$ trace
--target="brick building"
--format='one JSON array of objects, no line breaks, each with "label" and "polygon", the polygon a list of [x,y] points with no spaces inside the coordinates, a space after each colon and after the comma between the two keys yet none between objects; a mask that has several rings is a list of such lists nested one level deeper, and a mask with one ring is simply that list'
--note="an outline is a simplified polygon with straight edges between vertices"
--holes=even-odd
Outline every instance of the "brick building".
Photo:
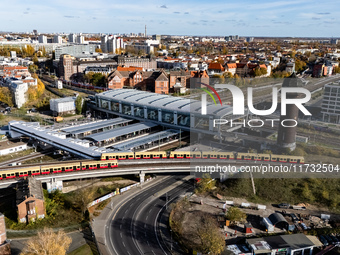
[{"label": "brick building", "polygon": [[148,91],[160,94],[168,94],[169,92],[169,80],[166,74],[162,71],[151,71],[147,72],[143,72],[143,82],[136,87],[142,89],[140,90]]},{"label": "brick building", "polygon": [[73,67],[73,63],[74,57],[73,57],[70,55],[64,54],[60,56],[60,59],[58,65],[59,76],[66,80],[70,80],[71,77],[74,73]]},{"label": "brick building", "polygon": [[187,82],[187,87],[194,88],[201,88],[202,86],[201,82],[202,83],[209,84],[209,76],[207,72],[208,71],[191,71],[190,84],[189,86]]},{"label": "brick building", "polygon": [[17,184],[16,189],[17,189],[16,194],[16,204],[18,211],[18,221],[24,223],[28,223],[37,219],[41,219],[45,217],[45,211],[43,191],[42,189],[41,182],[33,178],[29,178],[21,181]]},{"label": "brick building", "polygon": [[1,212],[0,214],[0,254],[5,255],[10,255],[11,253],[10,245],[8,241],[7,240],[6,232],[5,219],[4,215]]},{"label": "brick building", "polygon": [[170,71],[169,78],[169,88],[172,93],[174,89],[174,86],[179,87],[179,86],[186,89],[188,80],[190,80],[191,75],[192,74],[188,71],[180,70],[182,71]]},{"label": "brick building", "polygon": [[112,89],[133,88],[146,91],[149,91],[161,94],[169,94],[169,80],[166,74],[162,71],[153,71],[143,72],[139,70],[131,71],[118,71],[118,69],[112,73],[108,77],[108,88]]}]

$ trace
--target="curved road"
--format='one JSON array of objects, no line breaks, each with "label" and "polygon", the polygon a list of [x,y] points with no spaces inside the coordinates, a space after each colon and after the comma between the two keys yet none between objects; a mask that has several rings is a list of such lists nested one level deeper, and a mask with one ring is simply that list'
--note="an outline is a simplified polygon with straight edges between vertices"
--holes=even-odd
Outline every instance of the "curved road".
[{"label": "curved road", "polygon": [[[158,226],[159,217],[165,206],[167,199],[169,203],[180,195],[193,188],[189,181],[182,180],[183,176],[171,176],[160,183],[145,190],[126,202],[117,209],[110,218],[111,223],[107,225],[111,227],[105,229],[105,235],[107,238],[107,245],[111,254],[115,254],[119,255],[124,254],[132,255],[143,254],[170,254],[164,243],[157,226]],[[168,199],[166,197],[165,192],[166,192]]]}]

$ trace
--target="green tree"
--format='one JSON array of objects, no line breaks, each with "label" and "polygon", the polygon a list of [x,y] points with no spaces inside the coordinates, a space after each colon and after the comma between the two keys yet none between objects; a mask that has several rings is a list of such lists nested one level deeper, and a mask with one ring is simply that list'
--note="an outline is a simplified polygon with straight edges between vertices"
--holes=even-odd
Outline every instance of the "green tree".
[{"label": "green tree", "polygon": [[216,181],[212,179],[210,175],[208,173],[204,173],[198,184],[197,191],[197,192],[202,193],[212,190],[213,187],[215,187]]},{"label": "green tree", "polygon": [[77,114],[81,114],[82,112],[84,101],[84,99],[80,96],[78,96],[75,101],[76,111]]},{"label": "green tree", "polygon": [[230,207],[227,212],[226,214],[226,218],[231,221],[234,222],[238,221],[240,222],[244,222],[246,219],[246,214],[238,208],[234,207]]},{"label": "green tree", "polygon": [[107,83],[107,77],[104,75],[100,73],[93,73],[90,80],[91,81],[89,82],[95,86],[106,87]]},{"label": "green tree", "polygon": [[28,69],[30,73],[36,73],[37,69],[38,71],[38,66],[34,64],[30,64],[32,65],[29,65]]},{"label": "green tree", "polygon": [[312,192],[309,188],[308,183],[304,183],[304,186],[302,191],[302,195],[306,200],[307,198],[307,201],[311,203],[315,201],[315,198]]}]

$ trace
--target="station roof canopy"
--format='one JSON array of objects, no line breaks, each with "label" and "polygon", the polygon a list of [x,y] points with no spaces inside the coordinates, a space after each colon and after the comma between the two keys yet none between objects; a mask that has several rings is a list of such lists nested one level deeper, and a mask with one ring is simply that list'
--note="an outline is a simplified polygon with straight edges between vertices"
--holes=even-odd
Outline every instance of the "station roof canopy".
[{"label": "station roof canopy", "polygon": [[98,142],[110,139],[124,135],[150,128],[156,127],[158,125],[153,123],[147,122],[143,122],[145,123],[139,123],[117,128],[111,130],[98,133],[90,135],[85,137],[85,139],[90,139],[95,141]]},{"label": "station roof canopy", "polygon": [[102,120],[100,121],[82,124],[80,125],[63,128],[61,129],[65,132],[72,134],[79,134],[99,129],[104,128],[115,125],[123,124],[133,121],[131,120],[126,118],[122,118],[121,117],[117,118],[105,120]]},{"label": "station roof canopy", "polygon": [[[96,95],[97,97],[108,100],[119,101],[122,103],[129,104],[138,105],[171,111],[175,111],[185,113],[190,113],[201,114],[201,101],[191,99],[178,97],[136,90],[120,89],[116,89],[114,90],[110,90]],[[228,115],[232,114],[232,107],[228,105],[219,106],[207,101],[207,114],[211,115],[220,116]]]},{"label": "station roof canopy", "polygon": [[160,139],[168,138],[174,135],[179,134],[179,131],[171,129],[168,130],[164,131],[163,131],[148,135],[148,136],[141,137],[134,139],[133,140],[124,142],[112,147],[117,150],[122,151],[130,150],[137,147],[156,141],[157,141]]}]

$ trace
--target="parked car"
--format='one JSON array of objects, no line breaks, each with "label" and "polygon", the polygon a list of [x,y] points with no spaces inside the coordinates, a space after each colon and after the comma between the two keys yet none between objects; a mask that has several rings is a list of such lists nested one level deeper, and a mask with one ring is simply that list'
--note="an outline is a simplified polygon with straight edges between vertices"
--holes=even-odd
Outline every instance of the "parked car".
[{"label": "parked car", "polygon": [[319,238],[319,240],[324,244],[322,245],[328,246],[328,243],[324,236],[320,235]]},{"label": "parked car", "polygon": [[333,235],[330,235],[331,238],[334,244],[338,244],[339,242],[338,238]]},{"label": "parked car", "polygon": [[329,244],[333,244],[333,242],[332,238],[328,235],[324,235],[325,238]]},{"label": "parked car", "polygon": [[281,208],[289,209],[290,208],[290,204],[286,203],[282,203],[278,204],[278,207]]},{"label": "parked car", "polygon": [[297,214],[291,213],[290,215],[292,219],[292,220],[294,223],[299,222],[299,218],[295,215]]},{"label": "parked car", "polygon": [[307,230],[308,229],[305,223],[300,223],[300,224],[303,229],[303,230]]}]

